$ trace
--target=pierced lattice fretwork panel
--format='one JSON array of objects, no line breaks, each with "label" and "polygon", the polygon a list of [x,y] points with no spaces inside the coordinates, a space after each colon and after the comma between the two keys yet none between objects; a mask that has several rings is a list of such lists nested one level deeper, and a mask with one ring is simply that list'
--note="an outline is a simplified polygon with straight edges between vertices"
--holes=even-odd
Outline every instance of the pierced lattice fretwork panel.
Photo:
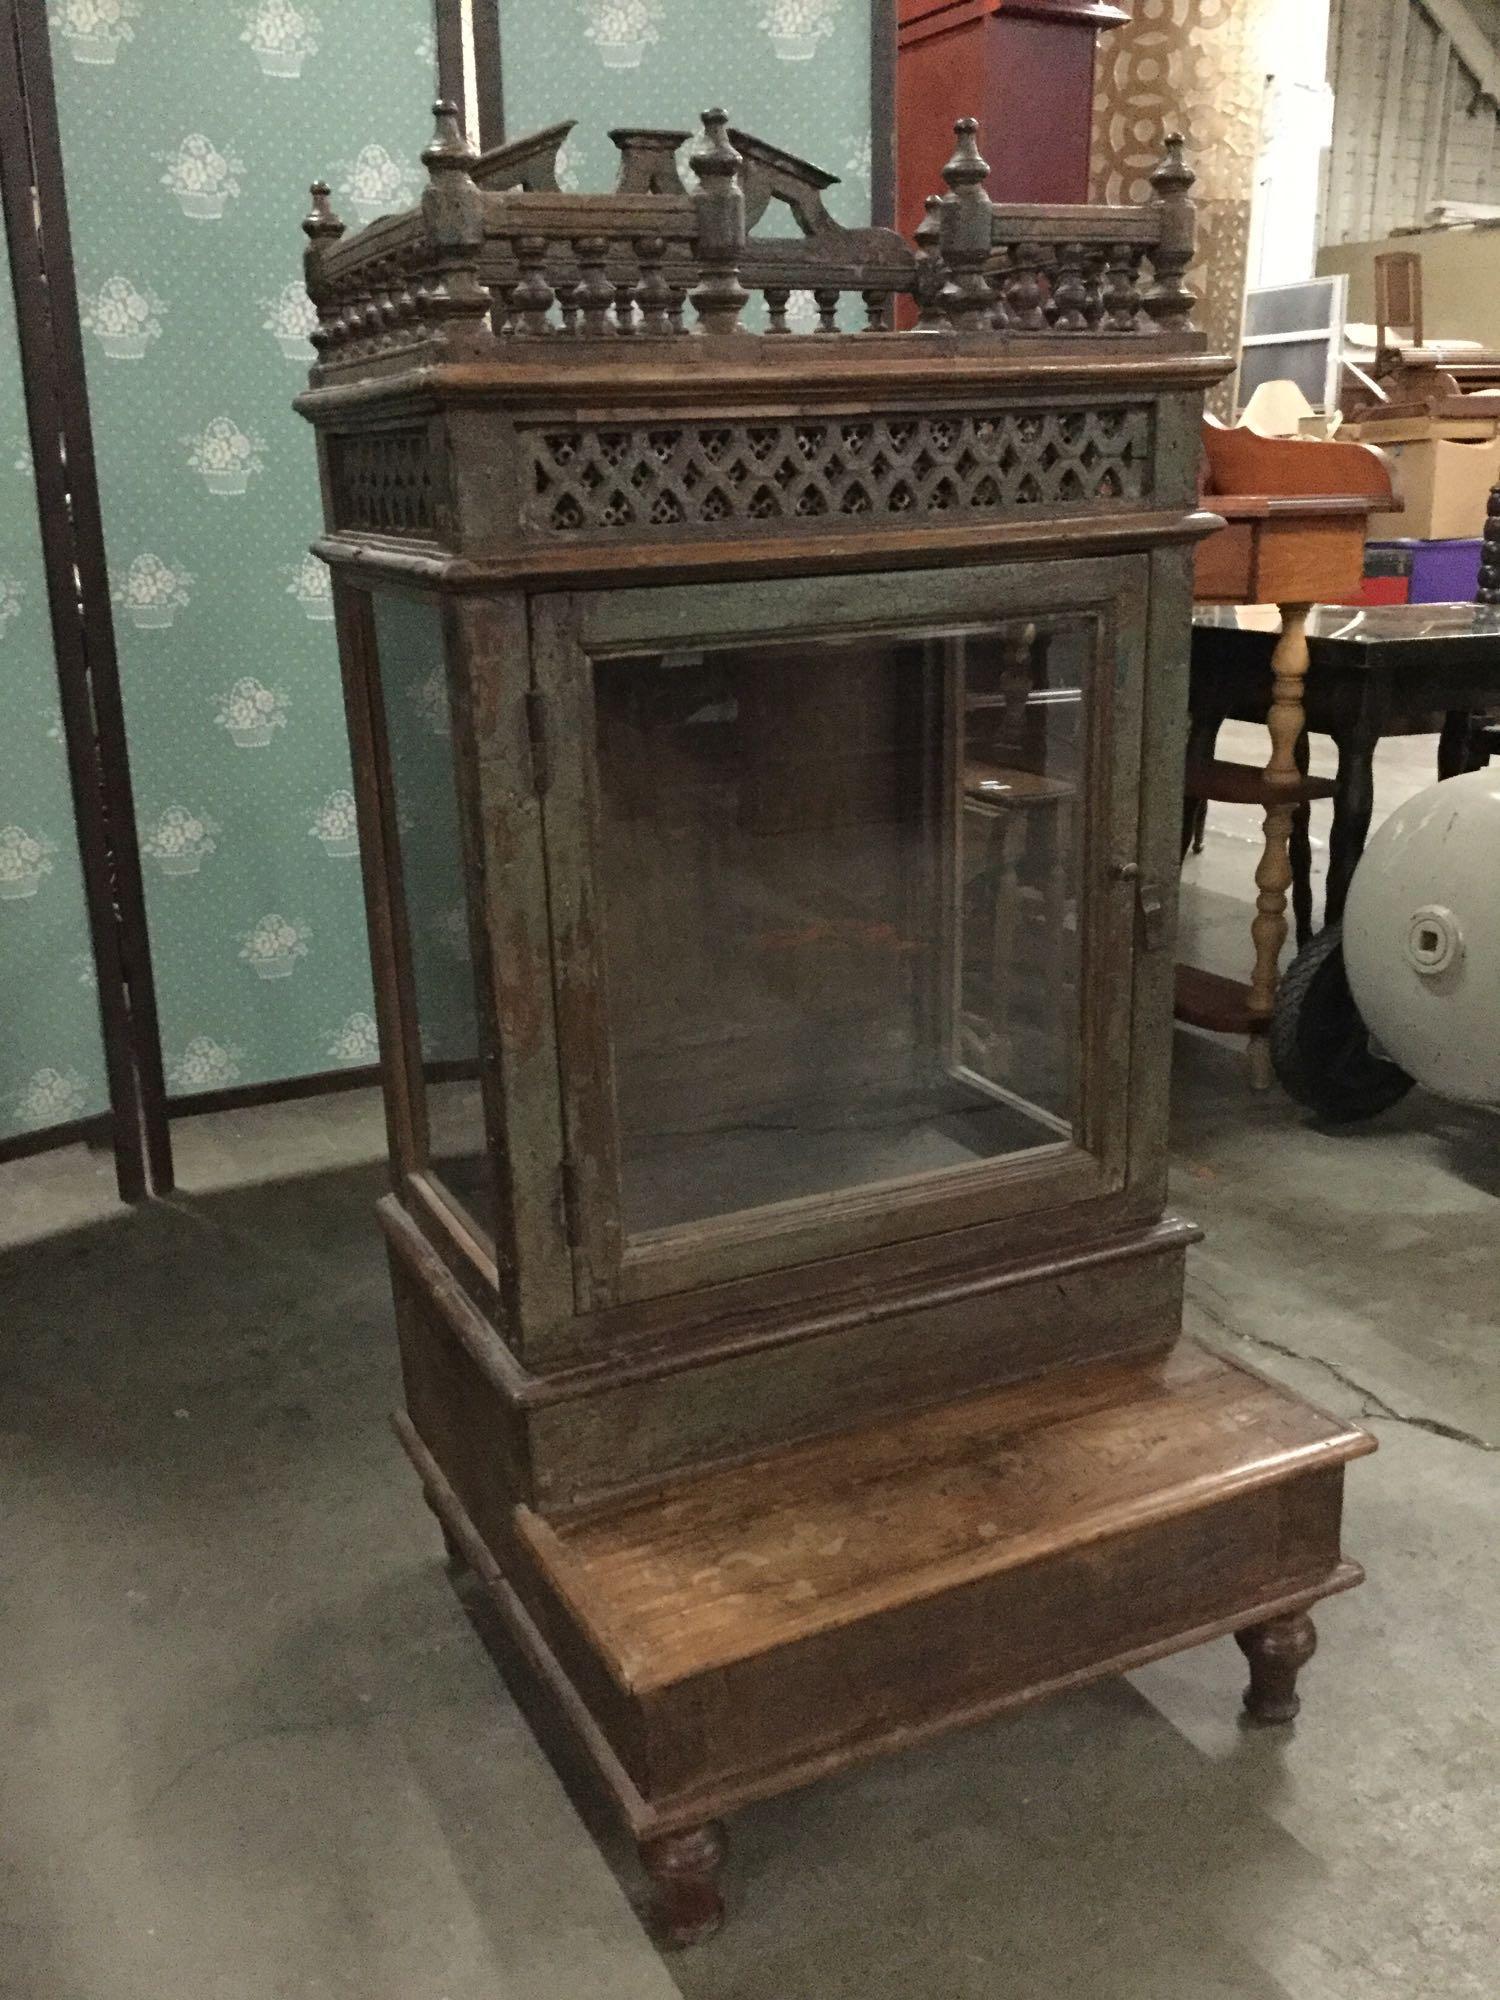
[{"label": "pierced lattice fretwork panel", "polygon": [[334,501],[338,528],[426,538],[439,533],[439,505],[434,467],[426,430],[416,428],[402,431],[358,433],[335,438],[331,446]]},{"label": "pierced lattice fretwork panel", "polygon": [[522,434],[527,484],[526,526],[543,535],[765,524],[783,529],[817,517],[884,524],[942,514],[979,518],[1022,508],[1142,500],[1150,488],[1151,434],[1148,410],[1126,406],[1072,411],[861,417],[843,420],[608,427],[541,427]]}]

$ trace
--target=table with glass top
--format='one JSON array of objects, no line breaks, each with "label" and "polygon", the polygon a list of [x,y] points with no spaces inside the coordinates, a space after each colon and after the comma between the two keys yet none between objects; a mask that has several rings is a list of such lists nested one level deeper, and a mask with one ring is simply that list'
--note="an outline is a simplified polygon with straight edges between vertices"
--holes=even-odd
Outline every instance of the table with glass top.
[{"label": "table with glass top", "polygon": [[[1500,706],[1500,608],[1459,603],[1371,607],[1314,606],[1306,625],[1311,661],[1303,695],[1307,730],[1332,737],[1338,752],[1324,922],[1338,921],[1369,830],[1373,804],[1373,754],[1382,736],[1440,732],[1437,776],[1448,777],[1468,767],[1473,717]],[[1271,697],[1271,657],[1281,626],[1275,606],[1196,606],[1192,620],[1189,761],[1210,758],[1219,728],[1227,720],[1264,722]]]}]

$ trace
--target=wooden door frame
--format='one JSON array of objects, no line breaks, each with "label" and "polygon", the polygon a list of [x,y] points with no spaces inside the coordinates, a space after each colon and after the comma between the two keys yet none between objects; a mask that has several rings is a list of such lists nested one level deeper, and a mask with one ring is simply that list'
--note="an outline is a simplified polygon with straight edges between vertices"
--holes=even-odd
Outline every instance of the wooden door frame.
[{"label": "wooden door frame", "polygon": [[[1131,1104],[1131,980],[1089,979],[1095,1003],[1081,1020],[1080,1130],[1076,1139],[913,1179],[898,1202],[890,1183],[718,1216],[626,1238],[621,1216],[620,1149],[595,860],[598,845],[593,700],[594,662],[663,645],[729,644],[757,636],[756,583],[686,584],[548,595],[531,605],[532,682],[546,714],[548,735],[564,746],[542,804],[549,901],[567,936],[552,939],[568,1179],[576,1192],[573,1238],[579,1264],[579,1313],[773,1272],[783,1265],[857,1253],[889,1241],[1008,1219],[1021,1228],[1038,1212],[1120,1193],[1128,1182]],[[777,635],[893,632],[943,618],[959,629],[1054,613],[1095,613],[1100,621],[1099,673],[1090,710],[1085,901],[1088,949],[1127,969],[1134,929],[1134,900],[1115,865],[1138,841],[1144,648],[1150,560],[1141,552],[1094,561],[1061,558],[1024,566],[977,564],[852,578],[861,607],[797,613],[797,602],[835,594],[842,579],[828,575],[782,580]],[[1138,656],[1125,673],[1122,650],[1132,637]],[[900,599],[916,583],[915,601]]]}]

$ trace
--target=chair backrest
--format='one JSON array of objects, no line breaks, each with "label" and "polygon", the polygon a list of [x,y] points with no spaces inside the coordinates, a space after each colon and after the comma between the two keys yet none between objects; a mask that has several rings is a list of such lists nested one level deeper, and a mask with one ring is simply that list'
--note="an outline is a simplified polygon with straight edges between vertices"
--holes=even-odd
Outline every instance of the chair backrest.
[{"label": "chair backrest", "polygon": [[[1416,251],[1391,251],[1377,254],[1374,260],[1374,313],[1376,328],[1375,372],[1396,363],[1402,346],[1421,347],[1423,340],[1422,259]],[[1406,330],[1409,338],[1392,342],[1390,329]]]}]

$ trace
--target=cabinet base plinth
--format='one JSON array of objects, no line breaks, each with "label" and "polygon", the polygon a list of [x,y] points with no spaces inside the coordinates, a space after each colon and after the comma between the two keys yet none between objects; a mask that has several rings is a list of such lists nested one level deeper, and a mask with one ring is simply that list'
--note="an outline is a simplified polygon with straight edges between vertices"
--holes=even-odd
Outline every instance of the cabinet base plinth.
[{"label": "cabinet base plinth", "polygon": [[446,1468],[403,1414],[395,1426],[448,1533],[496,1599],[525,1663],[577,1738],[641,1847],[665,1941],[688,1944],[718,1928],[722,1813],[944,1730],[1229,1633],[1250,1659],[1249,1715],[1265,1722],[1291,1719],[1297,1670],[1313,1652],[1309,1605],[1362,1579],[1338,1547],[1343,1465],[1374,1441],[1257,1375],[1183,1339],[1166,1357],[1077,1369],[675,1481],[655,1492],[548,1519],[516,1505],[502,1548],[486,1545]]}]

